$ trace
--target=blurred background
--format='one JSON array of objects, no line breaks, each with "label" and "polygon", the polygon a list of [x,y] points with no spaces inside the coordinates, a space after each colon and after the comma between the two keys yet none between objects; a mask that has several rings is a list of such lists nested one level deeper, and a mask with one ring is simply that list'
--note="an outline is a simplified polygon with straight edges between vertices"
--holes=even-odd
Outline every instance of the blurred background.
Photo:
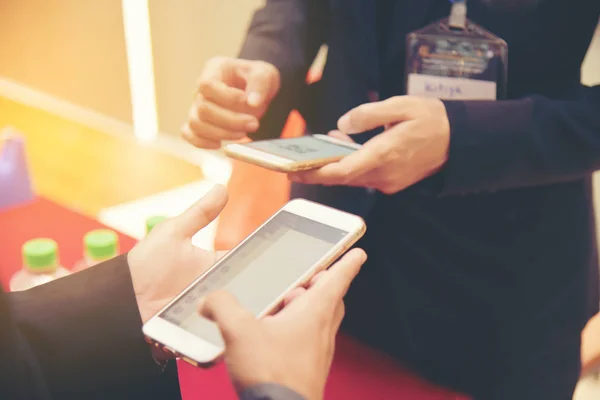
[{"label": "blurred background", "polygon": [[[143,58],[144,41],[149,39],[133,34],[127,37],[124,31],[144,33],[147,18],[150,26],[152,59],[139,60],[142,64],[151,61],[153,67],[159,128],[162,133],[176,134],[185,117],[194,89],[194,84],[200,70],[207,59],[216,55],[236,55],[253,12],[262,2],[258,0],[174,0],[125,1],[115,0],[92,1],[64,0],[3,0],[0,4],[0,15],[5,16],[0,27],[0,41],[4,44],[0,58],[0,77],[129,124],[133,123],[127,53],[129,44],[133,50],[131,56]],[[124,16],[124,6],[133,11]],[[139,68],[135,74],[145,74]]]},{"label": "blurred background", "polygon": [[[138,219],[146,212],[145,208],[137,219],[112,207],[142,199],[160,193],[159,200],[141,202],[162,213],[174,214],[191,201],[186,198],[186,192],[195,199],[204,188],[203,181],[226,182],[231,166],[217,153],[194,149],[179,140],[179,128],[184,123],[195,92],[196,79],[207,59],[216,55],[235,56],[241,47],[245,32],[254,10],[263,3],[259,0],[175,0],[114,0],[92,1],[64,0],[2,0],[0,4],[0,44],[0,127],[11,126],[25,136],[30,170],[36,194],[109,222],[118,218],[117,227],[136,236],[143,234]],[[162,192],[181,187],[172,196]],[[195,184],[188,190],[181,188],[187,184]],[[135,204],[125,209],[138,210]]]},{"label": "blurred background", "polygon": [[[195,149],[179,140],[179,128],[184,123],[195,92],[195,82],[206,60],[214,56],[235,56],[240,49],[252,13],[263,4],[263,0],[0,0],[0,128],[9,127],[25,137],[28,169],[36,196],[100,222],[138,240],[145,234],[144,222],[150,215],[177,215],[216,182],[228,183],[232,165],[218,152]],[[600,84],[600,30],[589,50],[583,70],[583,82],[590,85]],[[214,224],[194,239],[199,246],[213,248],[216,228]],[[600,399],[598,384],[581,388],[578,400]],[[0,223],[0,238],[5,239],[11,234]],[[0,249],[0,254],[17,251],[4,243]],[[600,196],[600,180],[597,176],[596,194]],[[291,129],[302,129],[299,122]]]}]

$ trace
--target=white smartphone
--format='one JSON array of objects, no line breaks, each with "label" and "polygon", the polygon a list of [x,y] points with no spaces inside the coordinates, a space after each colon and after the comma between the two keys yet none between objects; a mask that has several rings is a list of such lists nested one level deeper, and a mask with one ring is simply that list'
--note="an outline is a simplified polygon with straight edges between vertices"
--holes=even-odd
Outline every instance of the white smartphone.
[{"label": "white smartphone", "polygon": [[286,173],[312,169],[337,161],[359,149],[361,145],[354,143],[348,142],[325,135],[310,135],[297,138],[265,140],[257,141],[241,144],[230,144],[224,147],[224,151],[229,157],[257,165],[274,171]]},{"label": "white smartphone", "polygon": [[144,325],[143,332],[148,342],[196,366],[209,366],[224,353],[224,343],[217,325],[199,315],[198,304],[203,297],[216,290],[226,290],[235,296],[242,305],[260,318],[274,311],[289,291],[308,282],[313,275],[325,269],[345,252],[363,235],[366,229],[365,223],[360,217],[299,198],[288,203],[240,244],[219,261]]}]

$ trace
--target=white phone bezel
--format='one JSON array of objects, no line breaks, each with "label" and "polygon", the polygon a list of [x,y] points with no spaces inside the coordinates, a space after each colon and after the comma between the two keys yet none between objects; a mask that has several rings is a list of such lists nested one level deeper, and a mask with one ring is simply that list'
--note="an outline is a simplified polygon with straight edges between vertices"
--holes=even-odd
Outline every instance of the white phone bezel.
[{"label": "white phone bezel", "polygon": [[163,312],[173,303],[186,294],[188,290],[221,264],[243,244],[254,236],[269,221],[282,211],[286,211],[349,232],[334,247],[300,277],[265,310],[259,317],[263,316],[271,312],[283,299],[287,292],[303,284],[321,269],[325,268],[359,239],[366,230],[366,226],[363,219],[357,216],[302,199],[297,199],[289,202],[224,257],[198,278],[159,312],[143,325],[143,334],[154,342],[159,343],[167,350],[189,362],[190,360],[201,365],[208,365],[212,363],[222,355],[224,349],[201,338],[160,317]]},{"label": "white phone bezel", "polygon": [[[233,143],[225,146],[226,152],[231,154],[240,156],[244,159],[251,160],[261,165],[267,165],[281,171],[285,171],[292,170],[292,166],[310,163],[312,160],[298,161],[272,154],[259,149],[254,148],[242,143]],[[319,134],[315,134],[310,136],[318,140],[322,140],[337,145],[357,150],[361,148],[360,144],[345,141],[325,135]]]}]

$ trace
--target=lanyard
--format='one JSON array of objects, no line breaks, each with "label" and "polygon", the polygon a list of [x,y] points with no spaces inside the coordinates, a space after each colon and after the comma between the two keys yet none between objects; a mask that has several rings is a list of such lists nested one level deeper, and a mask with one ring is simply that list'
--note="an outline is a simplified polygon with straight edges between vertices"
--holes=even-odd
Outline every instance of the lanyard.
[{"label": "lanyard", "polygon": [[451,28],[464,29],[466,28],[466,23],[467,9],[466,0],[449,0],[452,4],[451,10],[449,18],[448,23]]}]

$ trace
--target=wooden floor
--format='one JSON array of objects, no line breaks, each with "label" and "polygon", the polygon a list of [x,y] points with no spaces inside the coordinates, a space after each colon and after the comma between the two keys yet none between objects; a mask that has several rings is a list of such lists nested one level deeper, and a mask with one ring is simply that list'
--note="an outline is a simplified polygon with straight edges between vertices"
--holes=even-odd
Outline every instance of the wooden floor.
[{"label": "wooden floor", "polygon": [[202,178],[201,169],[178,158],[162,152],[136,141],[132,138],[121,137],[97,131],[50,114],[0,97],[0,129],[5,126],[12,126],[24,134],[26,141],[27,156],[35,189],[38,194],[90,216],[94,216],[102,209],[196,181]]}]

